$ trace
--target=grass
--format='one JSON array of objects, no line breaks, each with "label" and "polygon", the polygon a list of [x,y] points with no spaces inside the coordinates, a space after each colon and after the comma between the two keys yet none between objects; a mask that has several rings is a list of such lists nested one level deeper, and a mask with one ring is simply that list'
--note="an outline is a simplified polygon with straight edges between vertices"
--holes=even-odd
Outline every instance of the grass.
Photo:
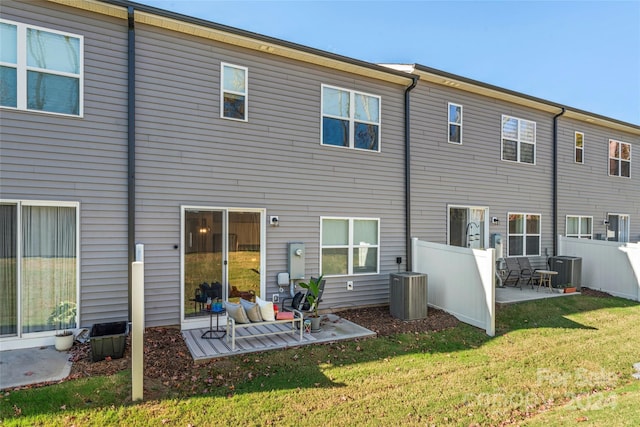
[{"label": "grass", "polygon": [[[476,328],[463,324],[445,331],[425,334],[404,334],[355,342],[344,342],[227,358],[201,367],[200,372],[180,388],[166,390],[149,379],[145,382],[147,401],[134,404],[129,401],[130,385],[128,372],[108,377],[84,379],[41,388],[7,393],[0,400],[1,425],[211,425],[215,424],[232,425],[496,425],[512,423],[522,425],[639,425],[640,381],[631,378],[632,364],[640,361],[636,326],[640,321],[640,304],[620,299],[573,296],[501,307],[498,311],[497,336],[492,339]],[[220,386],[210,386],[221,378]]]}]

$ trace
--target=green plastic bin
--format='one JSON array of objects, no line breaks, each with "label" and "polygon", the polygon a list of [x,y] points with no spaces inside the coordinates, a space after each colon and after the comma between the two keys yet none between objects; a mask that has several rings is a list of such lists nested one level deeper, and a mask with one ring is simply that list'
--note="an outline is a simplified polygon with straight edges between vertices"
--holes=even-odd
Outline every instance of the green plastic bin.
[{"label": "green plastic bin", "polygon": [[126,337],[128,330],[126,321],[119,322],[99,323],[92,326],[90,334],[90,339],[92,358],[93,362],[101,361],[108,357],[115,359],[122,358],[123,356],[126,344]]}]

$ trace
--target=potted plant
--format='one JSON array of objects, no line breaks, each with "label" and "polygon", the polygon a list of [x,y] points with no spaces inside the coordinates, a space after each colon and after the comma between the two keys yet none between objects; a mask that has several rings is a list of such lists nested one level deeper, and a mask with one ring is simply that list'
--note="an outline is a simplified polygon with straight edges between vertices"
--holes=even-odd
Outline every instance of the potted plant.
[{"label": "potted plant", "polygon": [[64,301],[55,306],[48,319],[48,323],[56,328],[55,343],[55,348],[59,351],[66,351],[70,349],[73,344],[74,336],[73,331],[69,329],[75,327],[77,308],[75,303],[70,301]]},{"label": "potted plant", "polygon": [[321,288],[323,281],[323,275],[318,278],[311,277],[308,283],[299,283],[299,286],[307,290],[306,298],[309,303],[311,308],[313,311],[311,315],[310,315],[312,331],[320,331],[320,318],[318,312],[318,308],[320,300]]}]

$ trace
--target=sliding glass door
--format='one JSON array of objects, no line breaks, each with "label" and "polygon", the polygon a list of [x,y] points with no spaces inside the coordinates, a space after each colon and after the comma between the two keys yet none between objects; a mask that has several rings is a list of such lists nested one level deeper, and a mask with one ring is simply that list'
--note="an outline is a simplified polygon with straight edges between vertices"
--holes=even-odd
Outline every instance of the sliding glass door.
[{"label": "sliding glass door", "polygon": [[488,237],[487,226],[488,208],[482,207],[458,206],[449,206],[449,231],[448,235],[449,245],[479,249],[483,249],[488,247]]},{"label": "sliding glass door", "polygon": [[204,295],[206,287],[200,287],[205,284],[211,287],[210,295],[219,296],[224,301],[236,301],[242,296],[255,295],[260,296],[262,287],[262,272],[264,263],[264,210],[217,208],[183,207],[183,307],[184,319],[199,317],[203,315],[201,311],[197,295]]},{"label": "sliding glass door", "polygon": [[13,336],[17,335],[18,327],[18,286],[17,251],[17,204],[0,204],[0,336]]},{"label": "sliding glass door", "polygon": [[[0,293],[0,332],[2,336],[12,336],[65,329],[75,328],[77,323],[78,265],[78,239],[77,204],[59,203],[54,205],[30,202],[0,204]],[[64,313],[60,313],[60,308],[64,308]]]}]

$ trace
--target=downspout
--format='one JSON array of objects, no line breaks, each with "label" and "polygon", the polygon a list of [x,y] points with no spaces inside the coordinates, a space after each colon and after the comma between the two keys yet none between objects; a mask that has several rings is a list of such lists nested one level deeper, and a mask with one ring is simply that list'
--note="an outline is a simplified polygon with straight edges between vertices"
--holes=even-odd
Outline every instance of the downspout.
[{"label": "downspout", "polygon": [[552,195],[553,199],[552,204],[552,214],[553,222],[552,226],[553,236],[552,256],[557,256],[557,248],[558,224],[558,118],[564,114],[566,110],[563,106],[561,112],[557,114],[553,117],[553,167],[552,176],[553,184]]},{"label": "downspout", "polygon": [[419,78],[418,76],[412,76],[413,82],[405,89],[405,152],[405,217],[406,255],[406,271],[411,271],[412,267],[411,262],[411,174],[410,141],[410,126],[411,122],[410,117],[410,93],[417,85]]},{"label": "downspout", "polygon": [[128,81],[127,106],[128,172],[127,186],[128,192],[128,301],[128,319],[131,320],[132,270],[132,262],[135,261],[135,202],[135,169],[135,136],[136,132],[135,119],[135,26],[134,7],[128,6],[128,45],[127,56],[128,64],[127,77]]}]

